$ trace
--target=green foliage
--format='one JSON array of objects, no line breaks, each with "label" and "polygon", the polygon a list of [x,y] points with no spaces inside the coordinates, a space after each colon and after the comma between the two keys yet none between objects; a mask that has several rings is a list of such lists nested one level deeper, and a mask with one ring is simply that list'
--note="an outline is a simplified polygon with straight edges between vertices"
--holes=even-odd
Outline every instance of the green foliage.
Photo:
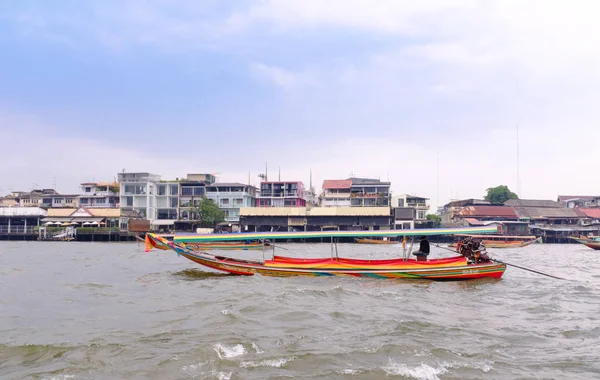
[{"label": "green foliage", "polygon": [[505,185],[502,185],[486,189],[487,193],[484,199],[491,202],[492,204],[499,205],[504,204],[507,200],[512,199],[518,199],[518,195],[513,192]]},{"label": "green foliage", "polygon": [[214,228],[217,224],[222,222],[225,220],[225,216],[223,210],[221,210],[215,202],[208,198],[203,198],[199,203],[196,209],[201,215],[201,227],[206,228]]},{"label": "green foliage", "polygon": [[441,217],[437,215],[433,214],[430,214],[426,215],[427,220],[430,222],[433,228],[439,227],[441,224]]}]

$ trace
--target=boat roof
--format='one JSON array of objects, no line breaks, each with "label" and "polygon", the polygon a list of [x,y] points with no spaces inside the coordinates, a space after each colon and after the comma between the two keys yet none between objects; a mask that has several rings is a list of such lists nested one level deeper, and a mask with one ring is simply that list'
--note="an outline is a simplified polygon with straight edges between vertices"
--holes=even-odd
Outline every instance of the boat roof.
[{"label": "boat roof", "polygon": [[497,235],[495,234],[483,235],[463,234],[456,234],[453,236],[459,236],[463,237],[468,236],[474,238],[487,238],[491,237],[500,238],[511,238],[530,239],[536,239],[536,236],[532,236],[512,235]]},{"label": "boat roof", "polygon": [[177,234],[172,239],[177,242],[212,241],[260,240],[297,239],[317,238],[364,237],[416,236],[431,236],[465,234],[475,234],[498,233],[498,227],[494,226],[487,226],[483,227],[470,227],[448,228],[424,229],[375,230],[373,231],[328,231],[268,232],[238,233],[216,234]]}]

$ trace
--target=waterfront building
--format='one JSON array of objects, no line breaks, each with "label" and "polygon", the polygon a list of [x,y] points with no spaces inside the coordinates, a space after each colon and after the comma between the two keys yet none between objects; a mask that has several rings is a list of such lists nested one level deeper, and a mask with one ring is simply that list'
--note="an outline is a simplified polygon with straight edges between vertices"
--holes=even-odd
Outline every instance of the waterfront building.
[{"label": "waterfront building", "polygon": [[[147,220],[154,221],[157,217],[155,196],[156,192],[156,188],[161,179],[160,175],[145,172],[131,173],[123,172],[118,174],[118,182],[120,185],[120,210],[125,212],[130,211],[134,211]],[[121,228],[126,229],[128,218],[121,218],[120,224]]]},{"label": "waterfront building", "polygon": [[438,214],[440,215],[441,219],[441,223],[444,225],[452,225],[454,222],[456,217],[461,210],[466,207],[470,206],[489,205],[492,203],[486,200],[476,199],[470,199],[458,200],[454,200],[446,204],[438,210]]},{"label": "waterfront building", "polygon": [[256,205],[257,193],[257,188],[253,186],[239,183],[213,183],[206,187],[206,197],[214,201],[223,211],[225,215],[225,222],[229,223],[238,224],[240,220],[240,209],[244,207],[253,207]]},{"label": "waterfront building", "polygon": [[120,194],[119,195],[120,188],[119,183],[115,182],[84,182],[80,184],[79,206],[86,208],[119,208]]},{"label": "waterfront building", "polygon": [[306,207],[306,200],[303,198],[304,190],[303,182],[299,181],[265,181],[260,183],[260,193],[256,201],[256,207]]},{"label": "waterfront building", "polygon": [[15,239],[15,238],[31,240],[35,238],[36,234],[35,228],[40,225],[41,219],[47,215],[47,210],[40,207],[0,207],[0,239]]},{"label": "waterfront building", "polygon": [[389,207],[391,194],[390,189],[390,182],[383,182],[377,179],[361,178],[356,178],[352,177],[345,180],[325,180],[322,187],[321,200],[322,207],[343,207],[347,206],[356,207]]},{"label": "waterfront building", "polygon": [[206,186],[214,182],[214,176],[210,174],[188,174],[185,179],[162,180],[160,175],[148,173],[124,173],[118,174],[118,181],[120,185],[120,192],[121,228],[126,229],[129,221],[129,215],[138,215],[150,222],[153,229],[167,229],[175,227],[179,230],[188,230],[198,223],[201,217],[198,209],[199,203],[206,194]]},{"label": "waterfront building", "polygon": [[[392,204],[394,220],[394,226],[404,229],[409,228],[427,227],[428,222],[426,215],[430,207],[427,203],[429,198],[405,194],[392,197]],[[412,213],[412,218],[408,220],[408,218]],[[400,209],[397,211],[394,209]]]},{"label": "waterfront building", "polygon": [[349,179],[352,181],[351,190],[351,206],[356,207],[375,207],[390,206],[390,199],[391,195],[390,188],[391,183],[378,180],[380,179],[360,178],[353,178],[355,177]]},{"label": "waterfront building", "polygon": [[2,203],[7,206],[34,207],[52,208],[71,207],[78,207],[78,194],[60,194],[53,189],[36,189],[29,192],[13,192],[6,197]]},{"label": "waterfront building", "polygon": [[320,198],[320,203],[322,207],[350,207],[352,204],[351,198],[352,190],[352,180],[349,179],[345,180],[324,180],[322,187],[322,192]]},{"label": "waterfront building", "polygon": [[558,198],[558,202],[562,203],[565,207],[570,208],[596,208],[600,207],[600,196],[571,196],[559,195]]},{"label": "waterfront building", "polygon": [[41,219],[41,223],[46,226],[64,227],[68,226],[98,228],[96,227],[109,228],[115,228],[119,226],[120,210],[114,207],[104,208],[87,208],[82,207],[78,208],[63,208],[49,209],[45,218]]},{"label": "waterfront building", "polygon": [[240,223],[242,232],[269,231],[310,231],[343,230],[381,230],[390,229],[390,207],[355,207],[347,206],[345,207],[264,207],[244,208],[240,209]]}]

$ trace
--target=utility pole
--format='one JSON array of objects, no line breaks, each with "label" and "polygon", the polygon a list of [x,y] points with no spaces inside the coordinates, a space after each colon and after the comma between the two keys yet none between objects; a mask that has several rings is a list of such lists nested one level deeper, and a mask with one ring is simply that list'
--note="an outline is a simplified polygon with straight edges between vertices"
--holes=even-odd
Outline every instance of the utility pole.
[{"label": "utility pole", "polygon": [[517,123],[517,193],[520,198],[522,198],[521,190],[520,175],[520,163],[519,134],[519,126]]}]

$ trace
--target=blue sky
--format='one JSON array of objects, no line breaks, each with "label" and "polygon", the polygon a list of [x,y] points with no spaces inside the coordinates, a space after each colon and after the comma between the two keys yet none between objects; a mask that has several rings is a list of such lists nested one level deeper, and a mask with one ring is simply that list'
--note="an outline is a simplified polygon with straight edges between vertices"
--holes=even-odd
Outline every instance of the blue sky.
[{"label": "blue sky", "polygon": [[[80,181],[110,179],[120,170],[154,172],[167,177],[180,177],[189,172],[220,172],[222,180],[247,181],[249,172],[254,183],[266,160],[273,172],[281,165],[283,179],[307,181],[310,169],[318,189],[323,179],[346,178],[350,173],[392,180],[395,193],[418,193],[431,198],[434,205],[456,198],[481,196],[487,187],[504,183],[529,198],[555,198],[558,193],[598,193],[600,182],[586,173],[596,170],[600,158],[594,143],[599,138],[599,29],[593,16],[599,10],[596,2],[508,1],[395,1],[333,0],[328,2],[283,0],[176,2],[164,0],[126,0],[122,1],[7,1],[0,8],[0,122],[7,160],[0,164],[0,193],[56,183],[59,191],[75,192]],[[516,124],[520,125],[520,188],[516,176]]]}]

